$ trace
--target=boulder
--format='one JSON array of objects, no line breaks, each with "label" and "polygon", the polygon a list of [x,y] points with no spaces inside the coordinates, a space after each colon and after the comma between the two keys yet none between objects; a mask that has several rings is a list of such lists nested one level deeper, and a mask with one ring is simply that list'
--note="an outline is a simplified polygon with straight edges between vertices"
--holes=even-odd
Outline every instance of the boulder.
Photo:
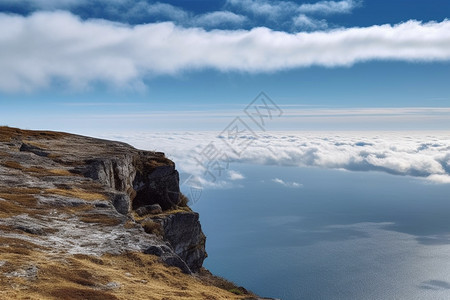
[{"label": "boulder", "polygon": [[160,205],[158,204],[155,204],[151,205],[147,205],[140,207],[135,211],[138,216],[143,216],[151,214],[158,214],[162,213],[162,209]]}]

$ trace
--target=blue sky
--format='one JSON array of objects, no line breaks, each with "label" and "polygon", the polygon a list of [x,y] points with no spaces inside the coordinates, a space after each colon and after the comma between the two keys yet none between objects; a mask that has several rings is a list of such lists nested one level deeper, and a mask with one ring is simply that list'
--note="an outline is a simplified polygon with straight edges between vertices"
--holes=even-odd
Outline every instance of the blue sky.
[{"label": "blue sky", "polygon": [[[242,0],[210,1],[167,1],[163,2],[118,0],[73,1],[0,0],[0,123],[12,126],[55,129],[86,133],[93,131],[134,130],[221,130],[230,116],[240,114],[244,107],[262,90],[287,112],[297,112],[301,109],[321,111],[332,109],[341,113],[356,108],[448,108],[450,104],[450,24],[449,18],[450,5],[448,1],[299,1]],[[273,129],[305,130],[318,129],[447,130],[450,122],[445,111],[434,122],[428,111],[414,113],[421,119],[392,117],[388,122],[374,119],[368,125],[359,118],[338,127],[326,118],[309,125],[286,118]]]}]

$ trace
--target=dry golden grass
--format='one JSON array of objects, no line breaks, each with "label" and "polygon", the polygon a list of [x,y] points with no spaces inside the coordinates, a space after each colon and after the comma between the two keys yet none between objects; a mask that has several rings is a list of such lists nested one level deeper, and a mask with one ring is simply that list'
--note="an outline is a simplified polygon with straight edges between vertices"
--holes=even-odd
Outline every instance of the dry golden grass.
[{"label": "dry golden grass", "polygon": [[[43,250],[44,248],[36,244],[20,239],[16,238],[4,237],[0,236],[0,257],[11,255],[27,255],[34,251],[39,249]],[[25,262],[27,259],[22,260]],[[2,269],[3,273],[5,271]]]},{"label": "dry golden grass", "polygon": [[180,203],[177,205],[180,207],[188,207],[188,203],[189,201],[188,197],[187,197],[182,193],[180,193]]},{"label": "dry golden grass", "polygon": [[61,176],[80,176],[82,175],[77,175],[65,169],[51,169],[47,171],[52,175]]},{"label": "dry golden grass", "polygon": [[160,224],[156,222],[150,220],[146,220],[141,223],[141,224],[144,229],[146,233],[153,234],[161,236],[163,235],[163,229],[162,229]]},{"label": "dry golden grass", "polygon": [[[16,194],[6,193],[0,189],[0,198],[5,199],[5,201],[0,200],[0,218],[6,218],[16,216],[22,214],[27,214],[31,216],[38,217],[41,215],[47,215],[50,209],[54,209],[62,213],[72,214],[77,215],[85,213],[93,209],[95,207],[89,204],[74,206],[69,206],[55,207],[41,204],[37,207],[37,201],[32,192],[28,194],[24,192],[20,194]],[[22,189],[25,191],[34,189]]]},{"label": "dry golden grass", "polygon": [[[117,299],[200,300],[207,299],[224,300],[245,299],[245,296],[239,296],[195,277],[184,274],[177,268],[166,266],[158,262],[157,257],[140,253],[128,253],[120,256],[106,255],[99,257],[76,255],[65,259],[48,257],[50,256],[44,252],[28,249],[28,254],[10,253],[0,252],[0,260],[7,262],[0,273],[0,299]],[[30,280],[14,277],[5,279],[2,272],[10,272],[32,264],[38,266],[38,272],[36,280]],[[115,283],[118,288],[107,289],[107,283]]]},{"label": "dry golden grass", "polygon": [[12,138],[18,138],[16,137],[27,138],[31,138],[54,139],[58,139],[69,135],[67,133],[47,131],[39,131],[21,130],[21,129],[4,126],[0,126],[0,142],[10,142]]},{"label": "dry golden grass", "polygon": [[88,204],[84,204],[82,205],[72,206],[58,207],[57,210],[68,214],[77,215],[88,212],[94,209],[95,207],[94,205]]},{"label": "dry golden grass", "polygon": [[107,200],[108,198],[106,195],[98,193],[93,192],[89,192],[85,190],[79,189],[64,189],[58,188],[60,189],[46,189],[43,191],[47,194],[51,194],[69,197],[73,197],[76,198],[90,201],[97,200]]},{"label": "dry golden grass", "polygon": [[[189,207],[179,207],[177,206],[176,208],[169,210],[163,211],[162,213],[158,214],[153,214],[150,216],[155,217],[163,217],[174,214],[179,213],[188,212],[192,212],[192,209]],[[148,215],[140,216],[134,211],[131,212],[131,213],[134,220],[141,223],[148,217]]]},{"label": "dry golden grass", "polygon": [[14,188],[2,187],[0,190],[0,197],[6,201],[0,201],[0,217],[5,218],[24,213],[36,206],[37,201],[36,200],[35,195],[40,193],[40,189],[28,188]]},{"label": "dry golden grass", "polygon": [[38,148],[42,149],[46,149],[48,147],[44,145],[44,144],[36,142],[37,141],[28,140],[27,139],[26,144],[31,145]]},{"label": "dry golden grass", "polygon": [[19,163],[15,161],[7,161],[0,163],[2,166],[13,169],[20,170],[21,170],[32,175],[45,176],[80,176],[82,175],[72,173],[69,171],[65,169],[46,169],[42,167],[35,166],[27,168],[26,168]]},{"label": "dry golden grass", "polygon": [[30,173],[32,174],[30,175],[47,176],[81,176],[76,174],[75,174],[65,169],[47,169],[40,167],[35,166],[28,168],[24,169],[25,172]]},{"label": "dry golden grass", "polygon": [[2,162],[1,165],[3,165],[5,167],[14,169],[18,170],[22,170],[23,168],[24,167],[17,162],[13,161],[4,161],[6,162]]},{"label": "dry golden grass", "polygon": [[154,154],[156,155],[150,157],[145,161],[141,159],[133,161],[137,171],[141,173],[145,176],[151,173],[155,168],[163,166],[174,166],[174,162],[165,157],[163,154]]},{"label": "dry golden grass", "polygon": [[84,214],[80,216],[80,220],[83,222],[88,223],[95,223],[110,226],[115,226],[121,223],[121,220],[116,218],[112,218],[106,215],[102,214]]}]

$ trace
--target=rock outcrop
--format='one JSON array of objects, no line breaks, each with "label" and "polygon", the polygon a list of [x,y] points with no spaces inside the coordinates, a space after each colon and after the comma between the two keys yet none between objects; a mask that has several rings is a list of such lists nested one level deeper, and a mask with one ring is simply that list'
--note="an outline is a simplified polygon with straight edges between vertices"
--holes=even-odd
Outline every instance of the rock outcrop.
[{"label": "rock outcrop", "polygon": [[[202,266],[203,261],[206,257],[205,238],[198,220],[198,214],[185,207],[180,206],[179,176],[174,163],[165,157],[163,153],[137,150],[127,144],[62,133],[25,131],[3,127],[0,136],[0,201],[7,201],[14,198],[14,193],[23,193],[36,207],[24,207],[21,214],[16,214],[0,206],[0,226],[11,226],[16,230],[36,236],[32,238],[14,233],[4,233],[5,236],[17,237],[37,243],[41,246],[67,250],[68,254],[101,254],[106,253],[117,254],[130,250],[157,254],[167,264],[179,267],[185,273],[197,272]],[[161,228],[160,234],[146,233],[141,223],[149,216],[159,223]]]},{"label": "rock outcrop", "polygon": [[129,148],[127,152],[118,156],[97,158],[85,160],[86,164],[75,169],[75,171],[85,176],[96,180],[118,192],[124,192],[128,197],[123,197],[123,193],[114,203],[120,213],[127,214],[131,211],[147,205],[157,204],[161,206],[163,210],[169,210],[175,208],[180,202],[179,176],[173,162],[165,158],[164,154],[159,152],[151,152],[137,151],[133,148]]},{"label": "rock outcrop", "polygon": [[157,222],[162,226],[164,238],[173,246],[175,252],[191,269],[196,271],[200,269],[206,256],[205,248],[206,236],[203,234],[199,220],[199,215],[196,213],[181,212],[177,213],[160,216],[152,217],[152,220]]}]

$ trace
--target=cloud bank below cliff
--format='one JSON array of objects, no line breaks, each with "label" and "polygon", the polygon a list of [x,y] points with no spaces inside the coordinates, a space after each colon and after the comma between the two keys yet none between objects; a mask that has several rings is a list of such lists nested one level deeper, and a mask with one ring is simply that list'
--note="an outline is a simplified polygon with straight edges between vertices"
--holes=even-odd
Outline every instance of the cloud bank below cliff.
[{"label": "cloud bank below cliff", "polygon": [[205,132],[186,132],[184,133],[152,133],[132,134],[128,137],[116,135],[104,137],[122,140],[132,144],[137,147],[151,150],[156,148],[165,152],[169,157],[177,162],[178,168],[182,171],[197,175],[204,175],[204,170],[199,163],[205,164],[208,162],[202,153],[211,143],[228,156],[231,170],[233,162],[258,164],[262,165],[303,166],[309,166],[356,171],[378,171],[396,175],[417,177],[425,179],[430,182],[441,183],[450,183],[450,138],[447,133],[431,132],[398,132],[394,133],[380,132],[342,132],[336,133],[314,132],[277,132],[264,134],[253,140],[246,150],[239,155],[231,152],[223,142],[223,139],[217,138],[217,134]]}]

